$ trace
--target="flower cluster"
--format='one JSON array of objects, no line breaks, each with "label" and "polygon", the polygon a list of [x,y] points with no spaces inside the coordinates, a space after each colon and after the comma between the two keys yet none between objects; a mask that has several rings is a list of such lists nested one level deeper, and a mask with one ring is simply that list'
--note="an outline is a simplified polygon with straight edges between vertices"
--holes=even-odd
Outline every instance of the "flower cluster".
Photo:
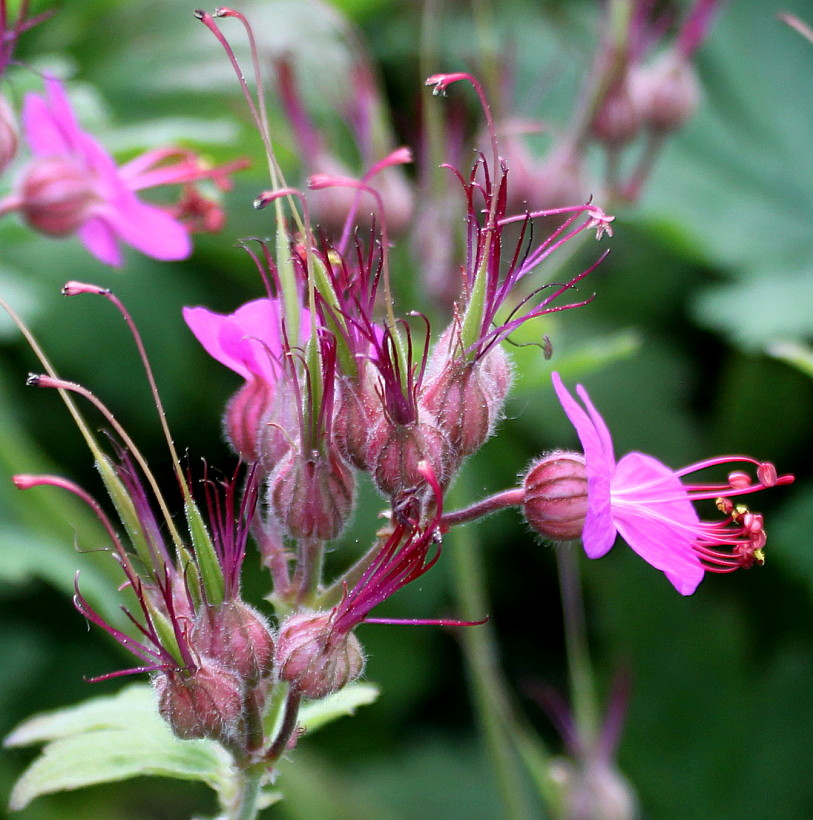
[{"label": "flower cluster", "polygon": [[[416,202],[401,173],[412,153],[373,138],[377,94],[372,76],[359,62],[357,108],[347,115],[357,134],[364,170],[357,178],[335,165],[304,109],[289,60],[275,64],[283,108],[303,147],[303,162],[312,172],[308,193],[283,182],[263,113],[238,71],[268,157],[272,185],[255,199],[255,207],[273,215],[274,239],[244,241],[265,292],[227,314],[187,306],[182,318],[208,355],[243,379],[224,409],[223,430],[241,464],[229,480],[202,479],[203,505],[177,455],[140,335],[123,305],[105,288],[69,281],[65,294],[100,294],[118,309],[135,337],[167,442],[188,530],[182,534],[148,464],[111,412],[87,389],[57,377],[32,341],[47,374],[31,377],[30,384],[59,390],[87,442],[118,517],[117,525],[81,487],[55,476],[16,476],[21,490],[44,485],[65,488],[92,508],[109,540],[109,551],[124,573],[125,614],[135,638],[98,612],[76,585],[75,607],[134,654],[140,665],[98,677],[151,673],[161,714],[180,738],[210,738],[227,747],[241,771],[269,770],[295,741],[300,702],[329,697],[361,676],[367,661],[355,629],[365,623],[394,623],[397,619],[370,617],[375,608],[436,565],[448,529],[509,506],[520,507],[531,529],[553,543],[580,539],[589,558],[605,556],[619,535],[683,595],[693,594],[706,571],[728,572],[763,562],[766,539],[763,517],[740,502],[740,496],[793,481],[770,464],[747,457],[718,457],[675,472],[651,456],[633,451],[616,461],[610,431],[581,385],[574,399],[556,372],[552,386],[579,438],[583,452],[556,450],[533,461],[520,485],[456,511],[445,510],[444,497],[466,459],[481,449],[501,421],[512,384],[512,366],[504,345],[526,323],[592,302],[583,285],[603,258],[559,282],[540,278],[539,265],[578,238],[612,236],[612,217],[580,191],[578,197],[542,211],[516,207],[515,174],[506,158],[481,84],[468,73],[436,74],[425,82],[439,95],[460,81],[475,89],[488,127],[489,151],[478,152],[470,168],[445,167],[464,212],[461,264],[447,272],[456,298],[439,331],[421,309],[399,310],[391,283],[391,234],[400,233]],[[120,167],[78,123],[61,82],[46,75],[44,96],[29,94],[22,107],[23,132],[32,155],[0,212],[18,211],[32,228],[54,237],[75,234],[97,258],[114,266],[122,263],[120,241],[162,261],[189,255],[188,223],[208,229],[220,228],[222,213],[195,186],[204,178],[224,189],[239,163],[212,169],[189,151],[152,150]],[[689,59],[708,28],[715,1],[697,0],[662,66],[642,62],[654,39],[644,2],[636,3],[621,69],[607,70],[584,127],[613,154],[642,129],[661,136],[684,122],[697,96]],[[386,523],[358,562],[328,582],[324,572],[324,554],[340,539],[356,507],[356,486],[365,475],[384,499]],[[253,538],[271,578],[275,625],[243,599],[241,577],[249,539]],[[570,775],[575,802],[592,805],[619,784],[606,753]],[[12,43],[29,25],[26,2],[9,29],[5,0],[1,0],[0,71],[8,64]],[[101,446],[76,407],[74,395],[92,403],[110,425],[114,456]],[[0,172],[17,151],[17,130],[9,107],[0,99]],[[136,193],[166,183],[183,186],[177,205],[163,208],[143,202]],[[217,22],[231,17],[251,31],[240,12],[221,8],[214,15],[195,13],[238,63]],[[687,483],[687,475],[721,465],[736,465],[724,483]],[[701,518],[694,503],[713,502],[720,516],[711,522]],[[418,617],[406,623],[472,626],[472,622]],[[611,194],[633,196],[641,174],[622,189],[612,179]],[[361,199],[375,203],[371,215],[361,214]],[[568,147],[571,157],[583,149],[581,137]]]}]

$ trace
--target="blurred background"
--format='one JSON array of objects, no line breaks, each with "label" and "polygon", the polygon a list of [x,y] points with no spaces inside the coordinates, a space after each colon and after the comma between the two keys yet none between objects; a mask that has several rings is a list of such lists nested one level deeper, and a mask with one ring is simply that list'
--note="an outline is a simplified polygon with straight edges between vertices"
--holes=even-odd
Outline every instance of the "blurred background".
[{"label": "blurred background", "polygon": [[[632,690],[616,763],[637,793],[643,817],[659,820],[813,817],[810,739],[813,734],[813,542],[813,488],[809,467],[813,423],[813,152],[813,46],[776,18],[784,10],[813,22],[813,3],[742,0],[722,8],[695,60],[704,92],[695,117],[666,146],[638,202],[616,206],[611,253],[591,280],[594,302],[530,329],[529,342],[550,334],[554,359],[545,363],[538,345],[516,348],[517,384],[499,435],[469,462],[454,492],[460,503],[512,485],[534,454],[577,442],[548,385],[552,366],[585,383],[613,432],[617,454],[640,449],[675,467],[715,454],[750,454],[798,476],[796,483],[753,500],[768,522],[767,566],[731,576],[708,575],[693,598],[684,598],[621,543],[602,561],[582,561],[586,614],[599,691],[606,698],[615,673],[628,674]],[[111,287],[128,306],[143,333],[176,441],[191,458],[227,468],[234,461],[221,436],[221,411],[240,380],[208,359],[180,320],[181,306],[201,304],[226,313],[262,293],[256,270],[236,240],[272,233],[271,217],[250,205],[267,183],[260,143],[223,51],[180,0],[83,0],[58,6],[55,16],[22,37],[16,56],[66,77],[83,125],[120,157],[179,139],[219,162],[248,155],[253,163],[223,200],[228,220],[221,234],[196,236],[194,255],[186,263],[160,264],[130,251],[121,273],[105,268],[76,241],[36,236],[11,216],[0,221],[0,292],[24,317],[62,375],[89,387],[109,405],[158,470],[169,463],[140,364],[121,320],[103,300],[61,298],[62,283],[77,278]],[[282,56],[294,67],[302,98],[333,157],[357,174],[361,169],[351,130],[338,113],[361,87],[354,68],[363,57],[377,78],[393,145],[412,144],[420,161],[404,173],[419,215],[396,236],[391,266],[400,304],[444,322],[442,290],[428,276],[424,245],[446,241],[447,229],[429,215],[418,177],[432,159],[421,150],[428,105],[442,107],[451,151],[469,168],[474,144],[487,149],[473,93],[461,86],[439,102],[422,85],[427,72],[469,70],[485,79],[498,122],[540,124],[522,144],[532,161],[540,161],[568,117],[601,33],[601,4],[585,0],[429,3],[365,0],[326,3],[256,0],[238,5],[252,22],[268,73]],[[85,594],[110,610],[117,604],[109,563],[73,549],[86,515],[53,489],[17,493],[9,479],[16,472],[58,472],[101,494],[91,460],[57,395],[24,388],[25,374],[40,367],[10,322],[0,321],[0,736],[31,714],[120,689],[121,681],[88,684],[82,679],[125,666],[117,644],[86,625],[70,604],[74,572],[81,569]],[[302,741],[280,782],[292,797],[266,814],[281,818],[482,819],[500,817],[500,804],[472,708],[458,636],[452,630],[366,625],[358,633],[370,656],[366,676],[383,688],[378,702]],[[482,555],[490,621],[499,639],[502,668],[524,713],[553,753],[563,744],[534,695],[543,687],[568,688],[555,555],[509,510],[461,532]],[[23,820],[89,817],[135,820],[213,814],[214,801],[202,785],[143,779],[38,799],[16,816]],[[393,617],[455,616],[452,559],[386,604]],[[305,184],[298,146],[269,80],[267,95],[277,154],[291,184]],[[330,559],[342,567],[374,531],[381,501],[366,487],[349,533]],[[0,758],[0,804],[35,751],[7,750]],[[4,77],[4,94],[17,101],[38,79],[19,68]],[[248,557],[245,582],[256,600],[267,590],[256,556]],[[596,260],[592,239],[563,264],[572,275]],[[242,30],[223,25],[242,56]],[[455,278],[462,256],[446,269]]]}]

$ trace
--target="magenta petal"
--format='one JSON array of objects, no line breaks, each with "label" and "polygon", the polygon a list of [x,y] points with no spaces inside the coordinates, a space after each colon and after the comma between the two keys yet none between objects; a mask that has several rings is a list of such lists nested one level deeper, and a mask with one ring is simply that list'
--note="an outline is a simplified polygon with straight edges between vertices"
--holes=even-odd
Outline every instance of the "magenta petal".
[{"label": "magenta petal", "polygon": [[29,147],[35,156],[60,156],[69,153],[70,149],[63,134],[57,126],[48,110],[44,100],[40,96],[33,94],[27,94],[24,99],[22,114],[22,121]]},{"label": "magenta petal", "polygon": [[612,442],[609,431],[584,390],[579,386],[580,395],[587,405],[590,415],[581,407],[564,386],[558,373],[554,372],[552,378],[554,388],[566,414],[576,429],[584,452],[588,482],[588,495],[589,507],[583,530],[582,539],[586,554],[591,558],[598,558],[607,553],[615,541],[616,531],[612,518],[611,497],[611,481],[615,466]]},{"label": "magenta petal", "polygon": [[175,261],[187,258],[192,253],[192,244],[188,233],[182,225],[161,208],[140,202],[133,194],[131,201],[123,207],[114,207],[103,216],[122,240],[146,255],[162,261]]},{"label": "magenta petal", "polygon": [[33,153],[37,156],[68,156],[75,153],[77,135],[81,134],[60,81],[46,75],[45,80],[47,99],[35,94],[26,94],[24,101],[22,117],[27,141]]},{"label": "magenta petal", "polygon": [[78,236],[89,252],[106,264],[116,267],[120,267],[122,263],[122,255],[116,235],[110,226],[101,217],[92,217],[78,229]]},{"label": "magenta petal", "polygon": [[647,455],[634,452],[624,456],[617,465],[612,488],[614,522],[620,534],[633,550],[651,565],[665,573],[670,581],[681,594],[688,595],[693,593],[704,576],[704,568],[693,548],[699,528],[699,519],[686,490],[674,472],[657,460]]},{"label": "magenta petal", "polygon": [[215,359],[247,380],[257,375],[269,384],[274,384],[277,378],[269,355],[278,355],[281,347],[278,335],[279,319],[277,303],[269,299],[259,299],[246,304],[230,315],[219,314],[202,307],[183,309],[183,316],[190,329],[207,352]]}]

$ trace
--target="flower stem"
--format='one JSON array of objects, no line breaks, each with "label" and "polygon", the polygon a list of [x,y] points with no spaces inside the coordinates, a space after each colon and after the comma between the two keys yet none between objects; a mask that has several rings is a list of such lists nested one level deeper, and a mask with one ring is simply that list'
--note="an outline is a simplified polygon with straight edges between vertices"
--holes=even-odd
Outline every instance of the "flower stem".
[{"label": "flower stem", "polygon": [[253,820],[257,817],[258,809],[257,803],[260,791],[262,773],[250,771],[240,771],[237,792],[232,805],[224,816],[225,820]]},{"label": "flower stem", "polygon": [[[525,779],[512,740],[511,734],[516,722],[506,693],[506,687],[500,671],[493,627],[488,623],[461,630],[461,641],[465,658],[469,671],[472,696],[498,783],[503,809],[501,816],[507,820],[527,820],[536,816],[528,804]],[[481,563],[478,541],[470,530],[462,538],[459,532],[450,534],[448,538],[454,570],[455,593],[462,616],[472,620],[480,618],[488,611],[487,594],[482,582],[485,576]]]},{"label": "flower stem", "polygon": [[577,552],[574,544],[568,543],[560,546],[556,551],[561,591],[565,633],[565,642],[570,680],[571,700],[578,737],[582,739],[586,748],[592,748],[598,732],[598,717],[594,681],[586,633],[583,601]]}]

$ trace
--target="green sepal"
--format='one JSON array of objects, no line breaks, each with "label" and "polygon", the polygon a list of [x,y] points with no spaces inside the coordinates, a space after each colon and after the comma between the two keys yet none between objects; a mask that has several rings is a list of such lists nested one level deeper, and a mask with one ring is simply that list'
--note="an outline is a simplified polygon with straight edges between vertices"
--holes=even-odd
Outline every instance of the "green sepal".
[{"label": "green sepal", "polygon": [[195,563],[200,574],[200,580],[208,603],[217,607],[223,602],[225,595],[225,580],[221,566],[210,535],[200,511],[194,501],[188,497],[185,503],[185,511],[187,523],[195,553]]},{"label": "green sepal", "polygon": [[187,665],[187,661],[181,652],[177,639],[176,633],[171,621],[163,611],[151,604],[148,594],[145,598],[150,613],[150,617],[153,626],[158,636],[161,646],[167,651],[171,653],[176,662],[179,669],[183,668]]},{"label": "green sepal", "polygon": [[106,489],[132,545],[145,567],[152,567],[154,563],[154,558],[131,497],[123,483],[117,474],[114,466],[108,456],[100,454],[95,463],[96,467],[100,474]]}]

